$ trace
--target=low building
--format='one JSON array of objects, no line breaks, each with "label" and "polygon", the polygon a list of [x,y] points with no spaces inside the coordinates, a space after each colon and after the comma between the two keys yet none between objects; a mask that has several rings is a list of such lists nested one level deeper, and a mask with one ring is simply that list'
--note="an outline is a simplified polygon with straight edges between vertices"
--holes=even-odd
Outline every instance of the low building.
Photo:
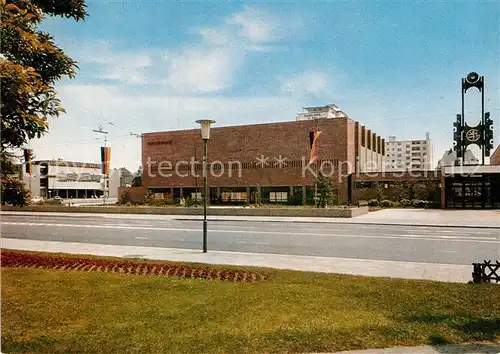
[{"label": "low building", "polygon": [[[331,119],[301,120],[277,123],[244,125],[212,128],[211,135],[208,146],[208,183],[211,203],[230,201],[253,202],[257,200],[271,202],[285,202],[292,196],[300,196],[304,202],[310,202],[314,197],[316,176],[320,173],[332,176],[339,201],[348,202],[348,176],[356,171],[380,171],[383,165],[384,149],[384,139],[361,124],[347,117],[336,117]],[[202,158],[202,142],[199,129],[146,133],[142,138],[143,185],[151,193],[164,193],[174,198],[187,197],[197,198],[202,190],[201,162]],[[317,161],[310,163],[312,141],[317,130],[321,132],[314,145],[317,153]]]},{"label": "low building", "polygon": [[[442,168],[448,166],[454,166],[460,163],[459,159],[458,161],[456,150],[450,149],[444,153],[442,158],[438,161],[437,168]],[[476,157],[472,151],[468,149],[465,152],[463,160],[463,165],[476,165],[480,163],[479,159]]]},{"label": "low building", "polygon": [[[65,161],[60,160],[42,160],[33,162],[31,174],[27,174],[23,165],[20,166],[20,177],[31,192],[32,196],[37,196],[45,198],[52,198],[58,196],[62,198],[97,198],[103,196],[104,192],[104,176],[101,169],[101,164]],[[110,197],[117,197],[120,180],[119,175],[119,170],[113,170],[108,178],[108,191],[107,195]]]}]

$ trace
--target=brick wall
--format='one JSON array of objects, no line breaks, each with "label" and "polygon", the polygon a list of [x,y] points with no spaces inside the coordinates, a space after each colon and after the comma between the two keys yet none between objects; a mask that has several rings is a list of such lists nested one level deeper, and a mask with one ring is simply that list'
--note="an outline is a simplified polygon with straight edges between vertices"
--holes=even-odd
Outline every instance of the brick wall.
[{"label": "brick wall", "polygon": [[119,187],[118,190],[118,200],[125,200],[127,201],[141,203],[145,201],[145,199],[147,192],[147,188],[145,187]]},{"label": "brick wall", "polygon": [[[339,118],[314,121],[300,121],[215,128],[211,129],[211,138],[208,144],[208,162],[214,165],[213,173],[208,174],[208,187],[302,186],[314,185],[315,177],[311,170],[302,167],[303,163],[308,164],[310,148],[309,133],[315,130],[322,130],[317,142],[319,165],[323,164],[324,172],[329,174],[334,166],[333,180],[342,201],[347,200],[347,187],[345,179],[339,180],[338,176],[341,171],[343,175],[354,171],[356,155],[359,150],[356,140],[356,132],[360,135],[359,124],[348,118]],[[202,142],[199,129],[188,130],[150,133],[144,134],[142,142],[143,174],[143,185],[149,188],[202,187]],[[257,158],[267,158],[268,165],[263,169]],[[272,166],[280,157],[284,159],[285,166]],[[162,163],[164,177],[159,174],[160,161],[168,161]],[[228,163],[238,161],[242,164],[233,164],[230,175]],[[196,168],[189,165],[189,161],[197,161]],[[176,174],[176,164],[179,168]]]},{"label": "brick wall", "polygon": [[498,145],[496,149],[490,157],[490,164],[493,165],[500,165],[500,145]]}]

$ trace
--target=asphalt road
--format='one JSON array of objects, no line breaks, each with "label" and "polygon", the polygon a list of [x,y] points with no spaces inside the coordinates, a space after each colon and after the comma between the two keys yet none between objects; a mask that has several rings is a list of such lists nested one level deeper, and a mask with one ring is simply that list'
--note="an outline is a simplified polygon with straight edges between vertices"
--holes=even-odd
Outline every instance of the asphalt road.
[{"label": "asphalt road", "polygon": [[[210,250],[319,256],[366,259],[457,264],[467,265],[487,259],[500,259],[500,229],[449,227],[391,226],[357,224],[299,223],[247,221],[209,221],[208,246]],[[121,216],[117,218],[98,214],[90,216],[74,215],[17,215],[1,214],[1,233],[3,238],[14,238],[55,241],[78,242],[118,245],[129,245],[197,249],[202,248],[202,225],[200,220],[178,220],[183,217],[150,218]]]}]

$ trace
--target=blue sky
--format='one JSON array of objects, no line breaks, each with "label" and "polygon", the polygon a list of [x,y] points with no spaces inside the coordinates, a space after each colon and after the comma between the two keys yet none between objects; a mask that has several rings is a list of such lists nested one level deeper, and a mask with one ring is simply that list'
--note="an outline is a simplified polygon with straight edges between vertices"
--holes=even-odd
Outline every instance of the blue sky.
[{"label": "blue sky", "polygon": [[[129,134],[161,130],[193,128],[195,119],[206,118],[216,119],[218,126],[293,120],[304,106],[335,103],[351,117],[383,136],[394,135],[401,139],[423,138],[429,131],[434,142],[434,162],[452,143],[451,125],[460,109],[460,80],[470,71],[475,70],[486,78],[486,104],[495,122],[496,142],[499,134],[500,88],[500,6],[498,2],[474,1],[419,2],[373,1],[358,2],[322,1],[241,2],[221,1],[93,1],[88,2],[88,20],[78,23],[64,19],[47,19],[42,27],[53,34],[58,44],[80,64],[77,79],[60,81],[57,87],[68,114],[51,121],[50,133],[40,140],[31,142],[37,158],[60,158],[82,161],[99,161],[99,142],[92,130],[101,124],[109,133],[109,142],[113,148],[112,167],[125,166],[134,170],[140,165],[140,140]],[[471,91],[466,100],[470,120],[479,109],[479,94]]]}]

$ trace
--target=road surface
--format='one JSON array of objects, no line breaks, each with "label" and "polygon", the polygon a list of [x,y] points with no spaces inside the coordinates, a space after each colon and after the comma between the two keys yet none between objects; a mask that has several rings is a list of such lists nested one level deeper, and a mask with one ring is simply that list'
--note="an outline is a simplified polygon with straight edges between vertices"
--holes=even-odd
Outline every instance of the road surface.
[{"label": "road surface", "polygon": [[[479,228],[400,226],[353,224],[263,222],[257,221],[209,221],[208,246],[209,250],[318,256],[401,261],[456,264],[469,265],[474,262],[500,259],[500,229]],[[180,220],[183,216],[170,216],[150,218],[132,215],[116,217],[104,214],[86,215],[45,215],[41,213],[37,215],[1,215],[2,238],[11,238],[120,245],[129,245],[194,249],[202,249],[202,223],[197,220]]]}]

